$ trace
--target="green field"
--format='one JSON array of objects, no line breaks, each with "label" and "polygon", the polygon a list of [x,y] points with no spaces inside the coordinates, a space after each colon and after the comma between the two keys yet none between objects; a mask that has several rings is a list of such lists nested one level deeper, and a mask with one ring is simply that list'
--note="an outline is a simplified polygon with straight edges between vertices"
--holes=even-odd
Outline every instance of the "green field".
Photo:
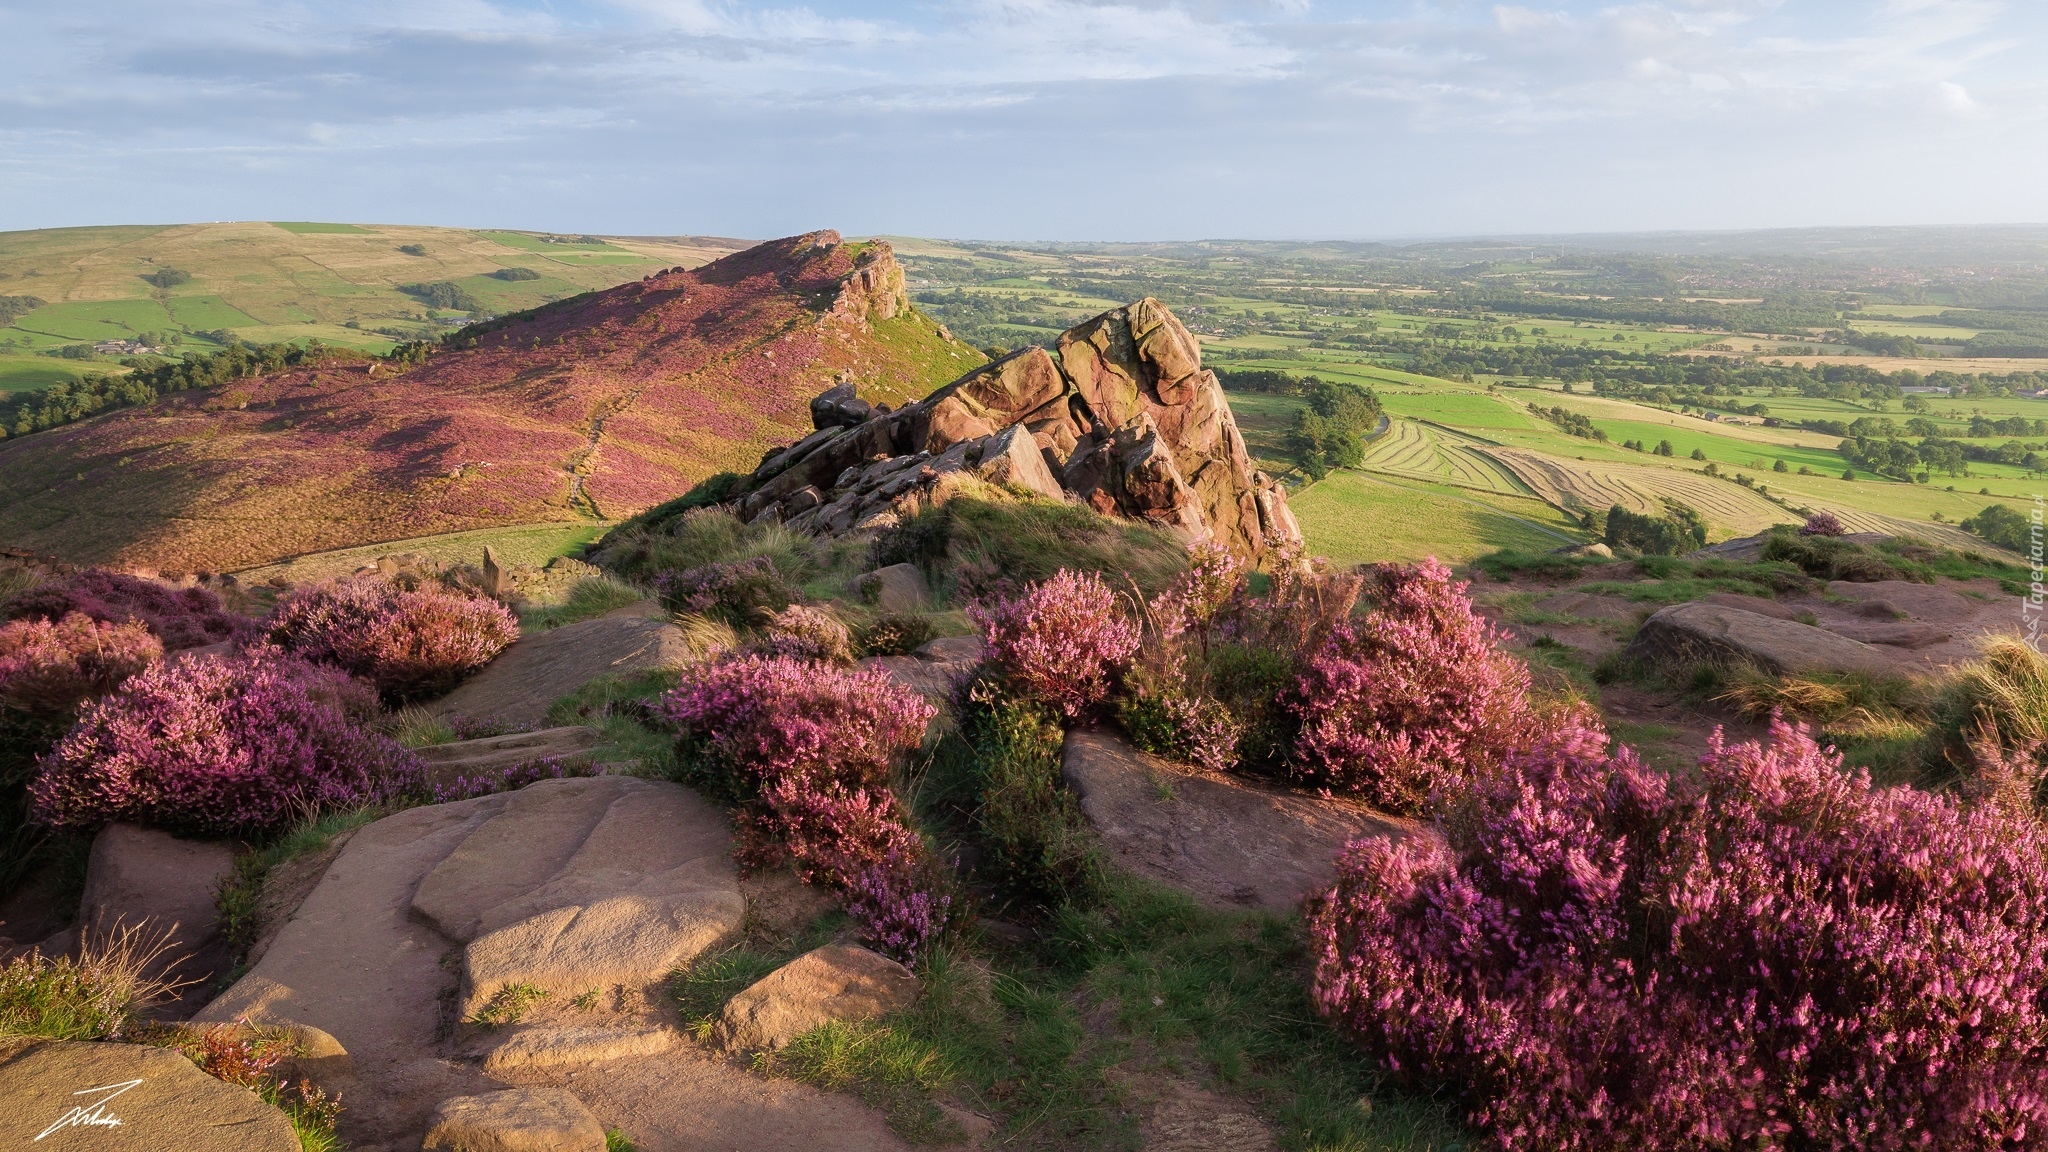
[{"label": "green field", "polygon": [[1432,555],[1448,563],[1460,563],[1496,549],[1544,551],[1581,541],[1563,532],[1545,529],[1447,487],[1394,482],[1355,471],[1340,471],[1290,497],[1291,503],[1311,550],[1338,562],[1413,561]]},{"label": "green field", "polygon": [[245,583],[261,583],[279,575],[293,582],[307,582],[350,574],[386,555],[413,554],[439,562],[481,565],[483,548],[488,545],[506,563],[541,566],[554,557],[578,555],[612,526],[608,522],[586,521],[522,525],[414,538],[301,556],[279,563],[245,570],[237,574]]},{"label": "green field", "polygon": [[1476,442],[1451,431],[1407,419],[1391,420],[1388,432],[1368,445],[1363,466],[1367,470],[1423,481],[1505,495],[1530,495],[1531,490],[1502,465],[1475,450]]}]

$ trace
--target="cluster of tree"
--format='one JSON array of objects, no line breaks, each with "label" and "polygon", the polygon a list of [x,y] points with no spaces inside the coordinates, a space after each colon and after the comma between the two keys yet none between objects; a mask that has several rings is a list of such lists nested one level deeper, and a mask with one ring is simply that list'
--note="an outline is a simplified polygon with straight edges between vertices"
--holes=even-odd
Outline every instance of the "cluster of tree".
[{"label": "cluster of tree", "polygon": [[2038,541],[2036,536],[2037,526],[2031,518],[2003,505],[1989,505],[1975,516],[1961,521],[1959,526],[1995,545],[2024,556],[2034,556]]},{"label": "cluster of tree", "polygon": [[506,267],[487,273],[492,277],[506,281],[528,281],[540,279],[540,274],[530,269],[522,267]]},{"label": "cluster of tree", "polygon": [[77,381],[60,382],[35,391],[0,394],[0,434],[23,435],[67,424],[104,411],[148,403],[173,392],[220,384],[241,378],[315,362],[334,354],[335,350],[315,342],[303,347],[284,343],[257,345],[235,344],[211,354],[189,353],[179,360],[141,367],[122,377],[90,372]]},{"label": "cluster of tree", "polygon": [[1674,450],[1670,440],[1660,440],[1653,448],[1647,447],[1643,440],[1629,440],[1623,442],[1622,448],[1639,452],[1648,452],[1656,456],[1670,457],[1674,455]]},{"label": "cluster of tree", "polygon": [[1914,357],[1921,353],[1915,338],[1881,333],[1868,333],[1851,330],[1840,330],[1832,334],[1830,340],[1875,355],[1902,357]]},{"label": "cluster of tree", "polygon": [[1573,412],[1560,406],[1547,408],[1532,405],[1530,410],[1570,435],[1604,442],[1609,438],[1605,432],[1596,428],[1587,416]]},{"label": "cluster of tree", "polygon": [[429,253],[423,244],[412,243],[398,246],[396,250],[403,254],[418,257],[424,257]]},{"label": "cluster of tree", "polygon": [[1589,530],[1599,532],[1609,548],[1628,548],[1645,555],[1675,555],[1705,547],[1707,527],[1698,512],[1680,501],[1666,497],[1661,500],[1665,512],[1660,516],[1635,513],[1619,504],[1614,505],[1602,516],[1589,510],[1582,519],[1582,525]]},{"label": "cluster of tree", "polygon": [[17,318],[43,306],[45,301],[37,297],[29,295],[0,295],[0,324],[9,324]]},{"label": "cluster of tree", "polygon": [[189,282],[193,278],[189,272],[168,266],[157,269],[141,278],[160,289],[169,289]]},{"label": "cluster of tree", "polygon": [[450,281],[400,285],[399,290],[418,299],[427,305],[437,309],[470,312],[482,311],[485,306],[460,286]]},{"label": "cluster of tree", "polygon": [[1312,479],[1322,479],[1332,468],[1355,467],[1363,461],[1363,439],[1377,429],[1383,414],[1382,404],[1374,391],[1341,381],[1326,381],[1314,376],[1301,377],[1297,393],[1307,401],[1305,408],[1297,412],[1286,441],[1301,470]]},{"label": "cluster of tree", "polygon": [[1843,439],[1837,450],[1852,466],[1895,479],[1912,480],[1938,471],[1953,477],[1970,475],[1969,464],[1974,462],[2012,465],[2036,472],[2048,469],[2048,459],[2039,451],[2015,440],[1996,446],[1968,444],[1940,437],[1926,437],[1917,445],[1901,438],[1865,436]]}]

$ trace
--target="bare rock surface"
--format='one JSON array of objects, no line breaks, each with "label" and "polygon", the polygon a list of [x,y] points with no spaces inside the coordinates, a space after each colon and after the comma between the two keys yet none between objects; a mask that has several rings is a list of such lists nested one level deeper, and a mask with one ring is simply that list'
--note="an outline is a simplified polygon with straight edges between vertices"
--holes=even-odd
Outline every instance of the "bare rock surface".
[{"label": "bare rock surface", "polygon": [[581,724],[499,735],[423,747],[414,750],[426,766],[426,778],[433,784],[450,784],[461,777],[478,777],[541,760],[589,761],[600,736],[598,730]]},{"label": "bare rock surface", "polygon": [[870,657],[861,661],[863,666],[883,670],[899,683],[940,704],[949,701],[954,687],[977,667],[983,658],[983,645],[978,637],[953,637],[931,640],[910,656]]},{"label": "bare rock surface", "polygon": [[921,569],[911,563],[899,563],[878,568],[862,575],[855,582],[855,590],[862,600],[885,612],[904,613],[917,611],[930,607],[931,597],[928,583]]},{"label": "bare rock surface", "polygon": [[631,1057],[651,1057],[667,1051],[679,1041],[674,1031],[658,1027],[604,1027],[536,1026],[517,1029],[494,1039],[484,1052],[483,1063],[487,1071],[497,1072],[524,1067],[595,1064]]},{"label": "bare rock surface", "polygon": [[1821,628],[1715,604],[1696,602],[1662,608],[1645,622],[1625,651],[1626,656],[1665,667],[1680,667],[1702,662],[1748,662],[1771,674],[1811,672],[1861,672],[1882,676],[1898,670],[1893,658],[1872,646]]},{"label": "bare rock surface", "polygon": [[597,1119],[574,1094],[563,1089],[520,1088],[448,1099],[436,1109],[421,1147],[422,1152],[603,1152],[606,1144],[605,1130]]},{"label": "bare rock surface", "polygon": [[1404,836],[1413,826],[1358,804],[1259,786],[1140,752],[1119,734],[1103,729],[1074,729],[1067,734],[1062,771],[1116,864],[1186,892],[1212,907],[1256,907],[1285,912],[1334,881],[1336,857],[1346,843],[1366,835]]},{"label": "bare rock surface", "polygon": [[[118,822],[101,830],[93,841],[78,923],[89,939],[126,927],[139,929],[148,938],[166,933],[169,943],[163,964],[150,974],[209,985],[229,968],[230,956],[220,936],[214,895],[219,882],[232,871],[235,846],[225,842],[180,839],[163,832]],[[186,1016],[192,1007],[181,1000],[158,1005],[159,1012],[174,1017]],[[199,988],[182,989],[188,998]]]},{"label": "bare rock surface", "polygon": [[412,895],[422,878],[472,832],[503,808],[510,795],[491,795],[461,802],[409,809],[360,829],[252,970],[194,1019],[203,1023],[305,1024],[331,1035],[350,1055],[358,1081],[340,1121],[342,1136],[358,1147],[415,1147],[429,1114],[444,1099],[500,1087],[444,1052],[445,1022],[458,978],[442,961],[450,954],[450,941],[410,913]]},{"label": "bare rock surface", "polygon": [[1742,610],[1782,620],[1799,621],[1803,611],[1791,605],[1757,596],[1723,592],[1713,594],[1705,598],[1704,603]]},{"label": "bare rock surface", "polygon": [[730,855],[730,830],[724,815],[681,786],[621,777],[590,777],[542,781],[510,795],[500,812],[472,832],[425,876],[411,902],[412,911],[464,945],[460,1007],[464,1016],[474,1014],[505,986],[523,985],[567,998],[594,988],[646,988],[742,924],[745,908]]},{"label": "bare rock surface", "polygon": [[849,1021],[876,1018],[909,1006],[916,998],[919,982],[902,964],[855,945],[831,944],[798,957],[736,995],[725,1007],[717,1027],[718,1040],[728,1051],[743,1052],[780,1049],[801,1034],[828,1021]]},{"label": "bare rock surface", "polygon": [[1643,615],[1643,608],[1639,605],[1620,597],[1574,591],[1564,591],[1547,596],[1535,602],[1533,607],[1541,611],[1592,620],[1633,623]]},{"label": "bare rock surface", "polygon": [[1280,1146],[1271,1126],[1243,1104],[1219,1093],[1178,1080],[1167,1080],[1158,1084],[1142,1127],[1142,1152],[1271,1152]]},{"label": "bare rock surface", "polygon": [[1164,527],[1188,538],[1213,537],[1248,559],[1262,556],[1272,542],[1302,539],[1282,487],[1255,468],[1216,376],[1200,366],[1200,345],[1164,305],[1150,297],[1096,317],[1064,333],[1053,351],[1033,346],[977,368],[915,403],[889,413],[850,404],[843,384],[824,393],[811,407],[817,432],[766,457],[737,495],[743,519],[779,519],[802,531],[832,535],[881,527],[943,502],[972,482],[1087,504],[1099,511]]},{"label": "bare rock surface", "polygon": [[0,1059],[0,1147],[75,1152],[296,1152],[301,1145],[285,1115],[249,1090],[208,1076],[182,1055],[170,1049],[117,1043],[50,1042],[22,1045]]},{"label": "bare rock surface", "polygon": [[663,620],[630,615],[601,617],[522,636],[501,655],[436,705],[438,713],[514,725],[540,726],[551,703],[603,675],[681,666],[694,660],[694,650],[685,633]]},{"label": "bare rock surface", "polygon": [[1831,596],[1866,603],[1880,603],[1917,621],[1936,623],[1950,623],[1966,621],[1978,614],[1985,604],[1945,587],[1901,581],[1882,581],[1863,583],[1832,581],[1826,587]]}]

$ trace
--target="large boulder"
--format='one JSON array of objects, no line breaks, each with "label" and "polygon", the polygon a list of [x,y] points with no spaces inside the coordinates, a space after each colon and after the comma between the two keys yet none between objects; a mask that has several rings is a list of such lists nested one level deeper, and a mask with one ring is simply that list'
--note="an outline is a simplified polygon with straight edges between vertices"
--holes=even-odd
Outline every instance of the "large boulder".
[{"label": "large boulder", "polygon": [[1253,466],[1218,379],[1200,366],[1199,344],[1163,304],[1149,298],[1099,316],[1063,334],[1054,351],[1031,347],[975,369],[914,404],[890,414],[849,405],[843,385],[827,391],[812,406],[818,431],[786,449],[771,452],[735,497],[746,519],[776,518],[809,533],[840,534],[902,519],[961,490],[968,479],[1089,504],[1103,513],[1159,524],[1190,539],[1213,536],[1247,559],[1259,559],[1273,542],[1299,542],[1300,533],[1281,487]]},{"label": "large boulder", "polygon": [[1405,835],[1412,827],[1353,802],[1266,788],[1139,751],[1116,732],[1077,728],[1066,735],[1061,772],[1116,864],[1181,890],[1212,907],[1258,907],[1281,912],[1295,909],[1305,895],[1325,889],[1335,879],[1335,858],[1347,843],[1366,835]]},{"label": "large boulder", "polygon": [[724,816],[681,786],[623,777],[544,780],[510,795],[499,812],[476,827],[423,878],[411,899],[412,912],[462,946],[460,1008],[471,1017],[506,987],[523,985],[565,1000],[595,988],[647,988],[741,925],[745,908],[729,853],[729,830]]},{"label": "large boulder", "polygon": [[438,713],[511,726],[540,727],[552,703],[602,675],[678,667],[693,660],[695,653],[686,633],[663,620],[607,616],[524,635],[497,658],[436,705]]},{"label": "large boulder", "polygon": [[1748,664],[1774,675],[1811,672],[1860,672],[1883,676],[1898,669],[1893,659],[1872,646],[1814,626],[1715,603],[1695,602],[1662,608],[1646,620],[1623,653],[1626,658],[1671,668],[1701,664]]},{"label": "large boulder", "polygon": [[247,1089],[208,1076],[183,1055],[171,1049],[118,1043],[50,1042],[20,1046],[0,1057],[0,1148],[114,1152],[299,1152],[300,1143],[285,1115]]},{"label": "large boulder", "polygon": [[827,1021],[852,1021],[879,1017],[908,1007],[916,998],[919,982],[902,964],[860,947],[838,944],[824,946],[789,962],[735,996],[722,1011],[716,1030],[720,1043],[730,1051],[739,1052],[780,1049],[801,1034]]},{"label": "large boulder", "polygon": [[[124,929],[135,929],[147,938],[161,938],[167,946],[148,975],[209,985],[231,965],[228,950],[220,936],[215,898],[219,884],[233,869],[234,847],[226,842],[183,840],[160,831],[117,822],[101,830],[93,841],[78,919],[85,938],[98,940]],[[177,1014],[178,1002],[162,1006]]]}]

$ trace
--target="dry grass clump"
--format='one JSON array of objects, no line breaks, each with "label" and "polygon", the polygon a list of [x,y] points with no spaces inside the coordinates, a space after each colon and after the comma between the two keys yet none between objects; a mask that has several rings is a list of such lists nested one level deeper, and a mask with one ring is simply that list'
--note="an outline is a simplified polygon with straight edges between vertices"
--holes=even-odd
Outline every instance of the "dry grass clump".
[{"label": "dry grass clump", "polygon": [[190,982],[168,979],[164,960],[173,942],[172,930],[147,931],[137,926],[121,926],[107,932],[92,934],[81,945],[78,957],[46,957],[36,950],[17,957],[0,970],[0,1040],[23,1038],[54,1040],[119,1040],[131,1029],[141,1011]]}]

